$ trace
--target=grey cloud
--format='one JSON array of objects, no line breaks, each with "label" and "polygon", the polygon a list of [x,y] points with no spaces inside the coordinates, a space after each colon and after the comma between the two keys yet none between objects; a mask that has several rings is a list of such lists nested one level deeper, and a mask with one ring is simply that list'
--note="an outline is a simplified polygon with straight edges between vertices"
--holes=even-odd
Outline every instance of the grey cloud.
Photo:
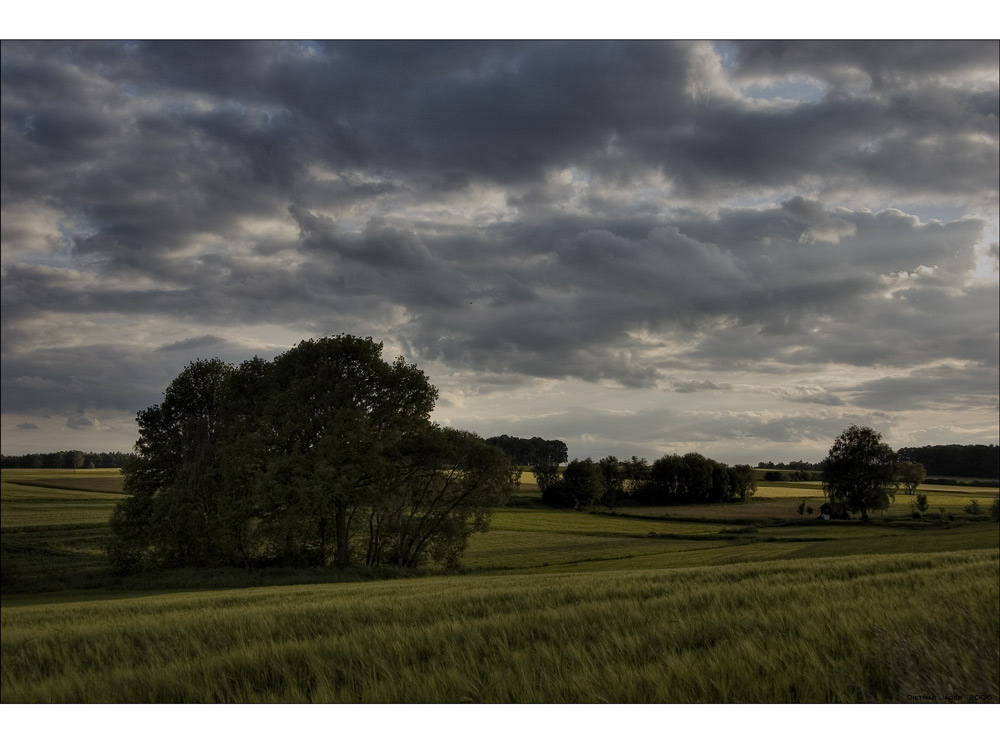
[{"label": "grey cloud", "polygon": [[857,226],[843,218],[833,216],[823,210],[821,202],[808,200],[798,196],[785,202],[781,205],[792,214],[803,221],[809,228],[807,235],[809,239],[832,243],[838,243],[841,238],[851,237],[856,234]]},{"label": "grey cloud", "polygon": [[717,391],[732,390],[733,386],[727,383],[719,384],[709,380],[702,380],[691,379],[687,380],[671,380],[671,386],[673,391],[678,393],[687,394],[708,391]]},{"label": "grey cloud", "polygon": [[973,365],[961,367],[950,365],[939,365],[913,371],[903,375],[889,375],[857,387],[851,397],[852,404],[888,411],[900,411],[918,408],[928,410],[950,410],[971,408],[990,413],[995,413],[1000,403],[1000,381],[996,367]]},{"label": "grey cloud", "polygon": [[877,88],[911,82],[914,77],[955,76],[972,71],[992,72],[996,67],[998,48],[997,41],[909,41],[903,40],[881,41],[789,41],[747,41],[730,47],[737,77],[744,78],[810,75],[838,87],[860,83]]},{"label": "grey cloud", "polygon": [[258,354],[264,358],[274,355],[268,349],[254,348],[209,336],[146,349],[132,344],[75,346],[39,348],[5,356],[2,371],[3,390],[2,409],[3,414],[26,414],[44,411],[67,416],[69,426],[80,428],[90,419],[78,410],[115,410],[133,413],[159,401],[166,386],[195,356],[218,357],[234,364]]},{"label": "grey cloud", "polygon": [[[899,131],[901,143],[914,124],[949,113],[948,132],[971,125],[995,140],[995,103],[969,102],[963,92],[945,105],[927,105],[928,115],[914,119],[914,103],[921,103],[919,74],[907,78],[915,87],[904,103],[836,99],[795,111],[755,110],[713,84],[700,61],[708,47],[700,43],[570,42],[544,43],[339,43],[317,48],[297,43],[195,43],[140,44],[75,44],[61,46],[72,65],[44,61],[48,75],[38,74],[39,57],[52,60],[55,46],[11,45],[5,74],[21,106],[9,114],[23,121],[47,92],[66,89],[66,78],[86,77],[95,96],[68,96],[73,118],[85,120],[103,107],[175,134],[154,140],[164,145],[146,155],[150,165],[181,152],[193,175],[190,185],[210,184],[219,168],[228,176],[210,200],[227,202],[241,184],[295,190],[301,186],[307,164],[324,163],[337,170],[359,167],[429,180],[444,172],[458,185],[480,178],[506,184],[525,182],[550,168],[577,165],[620,175],[644,161],[661,168],[680,185],[700,194],[718,187],[710,178],[751,186],[794,186],[810,175],[864,177],[870,167],[897,188],[933,188],[934,179],[917,184],[887,165],[904,153],[859,158],[847,154],[863,142],[882,139],[886,130]],[[955,132],[935,151],[958,158],[956,166],[935,162],[939,175],[962,172],[967,184],[949,183],[948,188],[996,190],[990,161],[975,163],[982,152]],[[102,123],[49,138],[64,157],[72,156],[74,139],[112,130],[104,112]],[[898,46],[898,74],[905,75],[919,57]],[[881,49],[876,55],[887,60],[892,53]],[[107,163],[113,172],[127,163]],[[937,48],[947,58],[951,46]],[[121,170],[134,180],[137,171]]]},{"label": "grey cloud", "polygon": [[71,429],[76,430],[91,430],[99,427],[99,422],[95,419],[81,413],[68,417],[66,421],[66,426]]},{"label": "grey cloud", "polygon": [[526,436],[537,435],[566,441],[572,458],[599,457],[609,454],[624,457],[635,455],[654,459],[665,454],[696,450],[730,463],[747,462],[750,453],[780,444],[783,451],[793,451],[799,456],[817,457],[819,452],[825,452],[840,433],[852,424],[869,425],[890,433],[893,419],[864,413],[771,414],[767,416],[752,412],[693,412],[670,408],[654,408],[637,411],[611,413],[579,407],[571,407],[563,412],[531,418],[520,423],[504,420],[478,422],[479,434],[486,436],[502,433]]},{"label": "grey cloud", "polygon": [[[2,68],[3,348],[4,412],[103,410],[148,406],[194,352],[238,361],[260,350],[227,341],[221,328],[240,326],[242,338],[276,327],[291,335],[353,332],[387,338],[418,362],[440,362],[463,373],[515,380],[574,378],[628,388],[696,393],[699,384],[728,385],[734,371],[811,374],[830,364],[894,368],[916,394],[915,367],[967,364],[995,370],[998,346],[996,285],[969,284],[978,245],[996,220],[975,218],[928,221],[883,204],[922,203],[928,214],[995,214],[998,183],[996,42],[878,42],[770,43],[444,42],[4,43]],[[741,94],[738,85],[809,78],[817,95],[797,102],[763,102]],[[154,327],[140,346],[88,340],[90,328],[127,321]],[[881,387],[796,396],[804,405],[876,404]],[[952,375],[956,401],[979,405],[990,377]]]},{"label": "grey cloud", "polygon": [[[789,220],[787,207],[776,210],[730,210],[715,220],[686,219],[678,226],[659,226],[641,238],[628,238],[600,229],[573,233],[573,223],[562,220],[532,252],[504,233],[468,231],[464,251],[451,245],[461,235],[422,234],[373,219],[360,231],[343,231],[332,218],[293,206],[289,209],[300,229],[301,251],[295,264],[272,263],[262,270],[238,255],[217,254],[169,272],[178,285],[133,289],[129,283],[79,289],[77,276],[35,267],[9,267],[5,273],[4,315],[10,332],[4,343],[20,337],[17,323],[57,308],[67,313],[99,310],[167,317],[211,319],[214,323],[291,320],[311,315],[330,332],[377,327],[400,337],[417,356],[475,370],[614,381],[629,387],[652,387],[660,377],[664,351],[672,364],[697,366],[699,358],[732,367],[771,360],[798,365],[834,362],[866,364],[904,362],[945,347],[954,357],[980,359],[996,345],[983,301],[989,292],[935,287],[936,277],[918,278],[889,296],[880,275],[917,270],[923,264],[959,270],[969,267],[983,223],[972,220],[927,225],[899,212],[836,211],[836,218],[857,228],[825,252],[801,241],[811,226],[831,217],[816,204],[799,200],[794,207],[810,221]],[[659,333],[685,332],[700,342],[692,354],[644,348],[627,338],[643,331]],[[405,311],[403,324],[392,318]]]},{"label": "grey cloud", "polygon": [[816,392],[798,395],[791,395],[785,396],[789,401],[830,406],[842,406],[846,405],[845,401],[838,395],[828,392]]},{"label": "grey cloud", "polygon": [[190,338],[164,345],[156,349],[157,352],[164,352],[189,351],[198,349],[211,348],[217,347],[221,344],[225,344],[225,340],[217,336],[211,335],[205,335],[194,338]]}]

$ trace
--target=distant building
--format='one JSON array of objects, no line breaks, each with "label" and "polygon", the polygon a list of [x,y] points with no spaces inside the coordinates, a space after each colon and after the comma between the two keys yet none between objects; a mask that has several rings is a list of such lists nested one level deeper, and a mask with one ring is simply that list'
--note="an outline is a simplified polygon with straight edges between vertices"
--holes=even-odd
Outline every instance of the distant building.
[{"label": "distant building", "polygon": [[846,520],[850,518],[849,514],[842,508],[835,508],[833,504],[827,502],[820,505],[820,519],[825,520]]}]

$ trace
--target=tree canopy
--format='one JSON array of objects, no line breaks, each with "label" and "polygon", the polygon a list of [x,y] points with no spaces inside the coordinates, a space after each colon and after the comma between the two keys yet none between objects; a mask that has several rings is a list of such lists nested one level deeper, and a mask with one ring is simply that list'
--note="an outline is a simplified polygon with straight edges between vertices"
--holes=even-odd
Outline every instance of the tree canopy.
[{"label": "tree canopy", "polygon": [[982,444],[970,445],[951,444],[904,448],[897,451],[901,459],[918,463],[924,466],[927,473],[932,476],[960,476],[991,479],[1000,479],[1000,448],[995,444],[987,445]]},{"label": "tree canopy", "polygon": [[634,456],[629,460],[620,460],[612,455],[595,462],[590,459],[572,461],[559,476],[544,481],[536,476],[545,502],[556,507],[577,508],[600,505],[613,506],[620,498],[630,498],[652,505],[672,505],[746,500],[757,491],[753,468],[748,465],[729,466],[693,452],[682,456],[674,454],[665,455],[651,464]]},{"label": "tree canopy", "polygon": [[897,486],[896,469],[897,456],[890,446],[882,442],[881,434],[868,427],[851,426],[838,437],[829,451],[829,455],[822,463],[824,492],[834,508],[854,514],[860,512],[863,519],[867,519],[870,510],[884,510],[894,498]]},{"label": "tree canopy", "polygon": [[903,461],[897,462],[897,477],[899,482],[904,488],[904,492],[908,495],[914,495],[918,487],[924,480],[926,476],[926,471],[923,465],[917,462]]},{"label": "tree canopy", "polygon": [[541,463],[553,463],[558,466],[568,460],[568,449],[566,444],[558,439],[546,440],[536,436],[529,439],[502,434],[504,435],[487,438],[486,443],[501,449],[519,465],[533,467]]},{"label": "tree canopy", "polygon": [[382,345],[371,340],[344,335],[305,341],[270,362],[255,358],[234,367],[217,359],[193,361],[167,388],[163,402],[138,413],[140,435],[133,458],[123,470],[125,498],[113,513],[110,558],[120,572],[153,566],[273,565],[416,565],[430,557],[455,566],[471,532],[487,529],[492,507],[501,503],[513,486],[515,469],[507,457],[474,434],[440,427],[429,420],[438,393],[420,370],[398,357],[392,364],[381,359]]}]

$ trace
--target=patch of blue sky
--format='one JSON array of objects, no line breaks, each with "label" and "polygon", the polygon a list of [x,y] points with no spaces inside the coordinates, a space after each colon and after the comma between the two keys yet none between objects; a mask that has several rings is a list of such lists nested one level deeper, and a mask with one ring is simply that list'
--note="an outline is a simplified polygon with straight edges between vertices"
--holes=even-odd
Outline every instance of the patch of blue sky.
[{"label": "patch of blue sky", "polygon": [[743,93],[752,98],[770,101],[792,101],[800,103],[813,103],[821,101],[826,96],[826,88],[810,78],[804,77],[796,77],[772,80],[765,82],[755,82],[742,88]]}]

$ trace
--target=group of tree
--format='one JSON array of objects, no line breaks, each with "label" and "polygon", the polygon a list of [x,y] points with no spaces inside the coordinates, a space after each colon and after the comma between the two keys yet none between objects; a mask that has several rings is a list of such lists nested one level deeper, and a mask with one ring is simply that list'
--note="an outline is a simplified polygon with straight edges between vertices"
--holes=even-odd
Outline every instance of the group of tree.
[{"label": "group of tree", "polygon": [[821,464],[804,461],[795,460],[788,463],[781,462],[775,463],[770,461],[766,462],[761,462],[756,466],[760,469],[773,470],[781,470],[804,471],[810,472],[821,470]]},{"label": "group of tree", "polygon": [[546,440],[539,437],[521,438],[504,434],[485,439],[486,443],[502,450],[518,465],[532,467],[542,464],[554,463],[558,466],[568,461],[568,451],[567,446],[562,440]]},{"label": "group of tree", "polygon": [[543,491],[559,479],[560,465],[568,461],[568,448],[562,440],[546,440],[536,436],[529,439],[503,435],[486,439],[486,443],[502,450],[518,465],[531,467],[539,486]]},{"label": "group of tree", "polygon": [[140,412],[137,451],[123,469],[125,498],[114,510],[109,556],[120,573],[153,567],[237,565],[336,566],[391,564],[414,567],[429,558],[455,566],[471,533],[487,529],[492,508],[504,501],[516,481],[517,470],[505,454],[472,433],[437,426],[428,419],[438,395],[422,371],[398,358],[392,364],[381,359],[382,343],[343,335],[302,342],[270,362],[255,358],[234,366],[218,359],[193,361],[167,388],[163,402]]},{"label": "group of tree", "polygon": [[620,499],[627,498],[651,505],[669,505],[723,502],[748,499],[757,489],[753,468],[749,465],[728,466],[697,453],[690,453],[682,456],[674,454],[664,456],[650,464],[644,459],[633,456],[630,460],[620,460],[612,455],[595,462],[589,458],[582,460],[575,459],[567,465],[561,477],[540,485],[543,500],[550,505],[562,508],[581,508],[595,506],[614,506]]},{"label": "group of tree", "polygon": [[763,480],[770,482],[800,482],[817,481],[821,480],[821,472],[817,472],[804,470],[785,470],[769,469],[763,472]]},{"label": "group of tree", "polygon": [[105,468],[121,468],[129,458],[128,454],[120,452],[103,453],[85,452],[77,450],[46,453],[37,453],[21,455],[0,455],[0,466],[4,469],[12,468],[35,469],[82,469]]},{"label": "group of tree", "polygon": [[995,445],[964,445],[952,444],[899,449],[899,458],[921,464],[929,475],[938,477],[947,476],[957,476],[988,479],[1000,479],[1000,448]]}]

